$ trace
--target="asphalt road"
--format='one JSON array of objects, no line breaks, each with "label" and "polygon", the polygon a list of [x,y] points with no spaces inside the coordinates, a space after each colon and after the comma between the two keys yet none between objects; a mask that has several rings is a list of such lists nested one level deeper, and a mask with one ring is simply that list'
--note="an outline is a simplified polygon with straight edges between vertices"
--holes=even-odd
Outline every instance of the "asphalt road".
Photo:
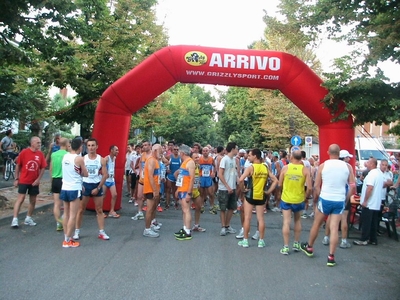
[{"label": "asphalt road", "polygon": [[[144,221],[134,221],[130,219],[135,212],[135,208],[125,197],[120,219],[106,219],[106,231],[110,237],[109,242],[97,239],[97,226],[94,212],[86,211],[81,232],[81,247],[62,249],[63,233],[55,231],[55,223],[50,207],[35,213],[34,219],[39,224],[34,227],[23,226],[21,215],[19,229],[11,229],[9,219],[0,220],[0,300],[91,299],[227,299],[232,300],[241,299],[400,299],[399,271],[400,243],[385,236],[379,238],[379,246],[354,246],[349,249],[338,249],[336,255],[337,266],[331,268],[326,266],[328,248],[321,243],[323,235],[322,229],[315,245],[315,255],[311,259],[303,253],[295,253],[285,256],[279,253],[282,243],[281,225],[282,219],[279,213],[269,213],[265,215],[267,227],[266,236],[266,248],[257,248],[255,240],[250,242],[250,248],[245,249],[238,246],[234,235],[220,236],[219,215],[212,215],[207,212],[201,216],[201,225],[208,230],[203,233],[195,233],[191,241],[176,241],[173,235],[182,225],[181,211],[169,210],[158,214],[158,220],[163,223],[159,238],[147,238],[142,236]],[[302,241],[306,241],[313,219],[305,219],[303,223]],[[231,224],[236,230],[240,228],[239,217],[234,216]],[[360,232],[354,228],[350,233],[352,238],[359,238]],[[252,221],[251,235],[255,230],[256,222]]]}]

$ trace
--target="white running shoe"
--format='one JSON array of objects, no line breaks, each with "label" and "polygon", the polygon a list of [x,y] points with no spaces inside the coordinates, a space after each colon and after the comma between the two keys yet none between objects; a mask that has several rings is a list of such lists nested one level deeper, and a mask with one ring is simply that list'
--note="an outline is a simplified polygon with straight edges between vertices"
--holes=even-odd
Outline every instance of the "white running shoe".
[{"label": "white running shoe", "polygon": [[329,237],[328,236],[324,236],[323,241],[322,239],[322,244],[325,245],[329,245]]},{"label": "white running shoe", "polygon": [[34,222],[32,218],[27,216],[25,219],[24,223],[25,225],[34,226],[38,224]]},{"label": "white running shoe", "polygon": [[257,240],[261,237],[260,236],[258,229],[252,237],[253,240]]},{"label": "white running shoe", "polygon": [[143,220],[144,218],[144,216],[143,212],[138,212],[138,213],[130,219],[135,220]]},{"label": "white running shoe", "polygon": [[157,225],[151,224],[151,228],[150,226],[151,230],[153,230],[154,232],[158,232],[159,231],[161,227]]},{"label": "white running shoe", "polygon": [[101,231],[103,232],[99,232],[98,237],[100,239],[104,240],[108,240],[111,238],[104,232],[106,231]]},{"label": "white running shoe", "polygon": [[80,233],[80,229],[75,229],[75,231],[73,237],[74,240],[79,240],[80,236],[79,237]]},{"label": "white running shoe", "polygon": [[11,225],[11,227],[16,228],[18,228],[19,227],[18,218],[13,218]]},{"label": "white running shoe", "polygon": [[155,238],[159,237],[159,233],[156,232],[151,229],[150,230],[144,229],[143,236],[148,237]]},{"label": "white running shoe", "polygon": [[227,229],[226,227],[226,233],[235,234],[236,232],[235,228],[234,230],[230,225]]},{"label": "white running shoe", "polygon": [[244,237],[244,231],[243,227],[242,227],[238,235],[236,235],[236,239],[243,239]]}]

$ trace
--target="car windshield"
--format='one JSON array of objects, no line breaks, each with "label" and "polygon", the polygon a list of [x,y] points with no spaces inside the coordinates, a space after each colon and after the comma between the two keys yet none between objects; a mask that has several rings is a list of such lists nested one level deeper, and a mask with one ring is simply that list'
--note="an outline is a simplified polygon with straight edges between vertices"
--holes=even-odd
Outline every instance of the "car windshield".
[{"label": "car windshield", "polygon": [[360,150],[360,155],[361,155],[360,159],[363,160],[367,160],[371,157],[373,157],[377,159],[377,160],[388,159],[388,158],[387,154],[383,151],[375,150]]}]

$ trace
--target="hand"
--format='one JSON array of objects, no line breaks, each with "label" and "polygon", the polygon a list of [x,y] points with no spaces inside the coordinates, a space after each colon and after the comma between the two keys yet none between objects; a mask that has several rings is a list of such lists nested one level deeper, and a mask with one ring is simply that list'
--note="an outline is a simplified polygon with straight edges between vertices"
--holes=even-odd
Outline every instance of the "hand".
[{"label": "hand", "polygon": [[230,188],[228,188],[228,194],[232,194],[233,192],[234,191]]},{"label": "hand", "polygon": [[38,180],[37,178],[32,184],[32,186],[39,186],[40,182],[39,178]]},{"label": "hand", "polygon": [[18,187],[18,182],[20,182],[16,179],[15,178],[13,185],[15,186],[13,187]]},{"label": "hand", "polygon": [[96,188],[92,190],[91,194],[93,195],[97,195],[99,191],[98,188]]}]

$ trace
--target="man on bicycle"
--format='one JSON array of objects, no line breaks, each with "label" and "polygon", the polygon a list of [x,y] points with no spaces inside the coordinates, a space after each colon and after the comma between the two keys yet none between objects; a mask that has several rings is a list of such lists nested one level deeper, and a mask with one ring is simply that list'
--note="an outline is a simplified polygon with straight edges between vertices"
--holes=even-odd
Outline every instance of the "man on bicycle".
[{"label": "man on bicycle", "polygon": [[14,160],[18,155],[19,154],[15,152],[15,149],[16,145],[13,140],[12,137],[13,134],[11,129],[10,129],[6,131],[6,136],[1,140],[0,145],[0,150],[2,153],[3,158],[6,159],[7,157],[11,157]]}]

